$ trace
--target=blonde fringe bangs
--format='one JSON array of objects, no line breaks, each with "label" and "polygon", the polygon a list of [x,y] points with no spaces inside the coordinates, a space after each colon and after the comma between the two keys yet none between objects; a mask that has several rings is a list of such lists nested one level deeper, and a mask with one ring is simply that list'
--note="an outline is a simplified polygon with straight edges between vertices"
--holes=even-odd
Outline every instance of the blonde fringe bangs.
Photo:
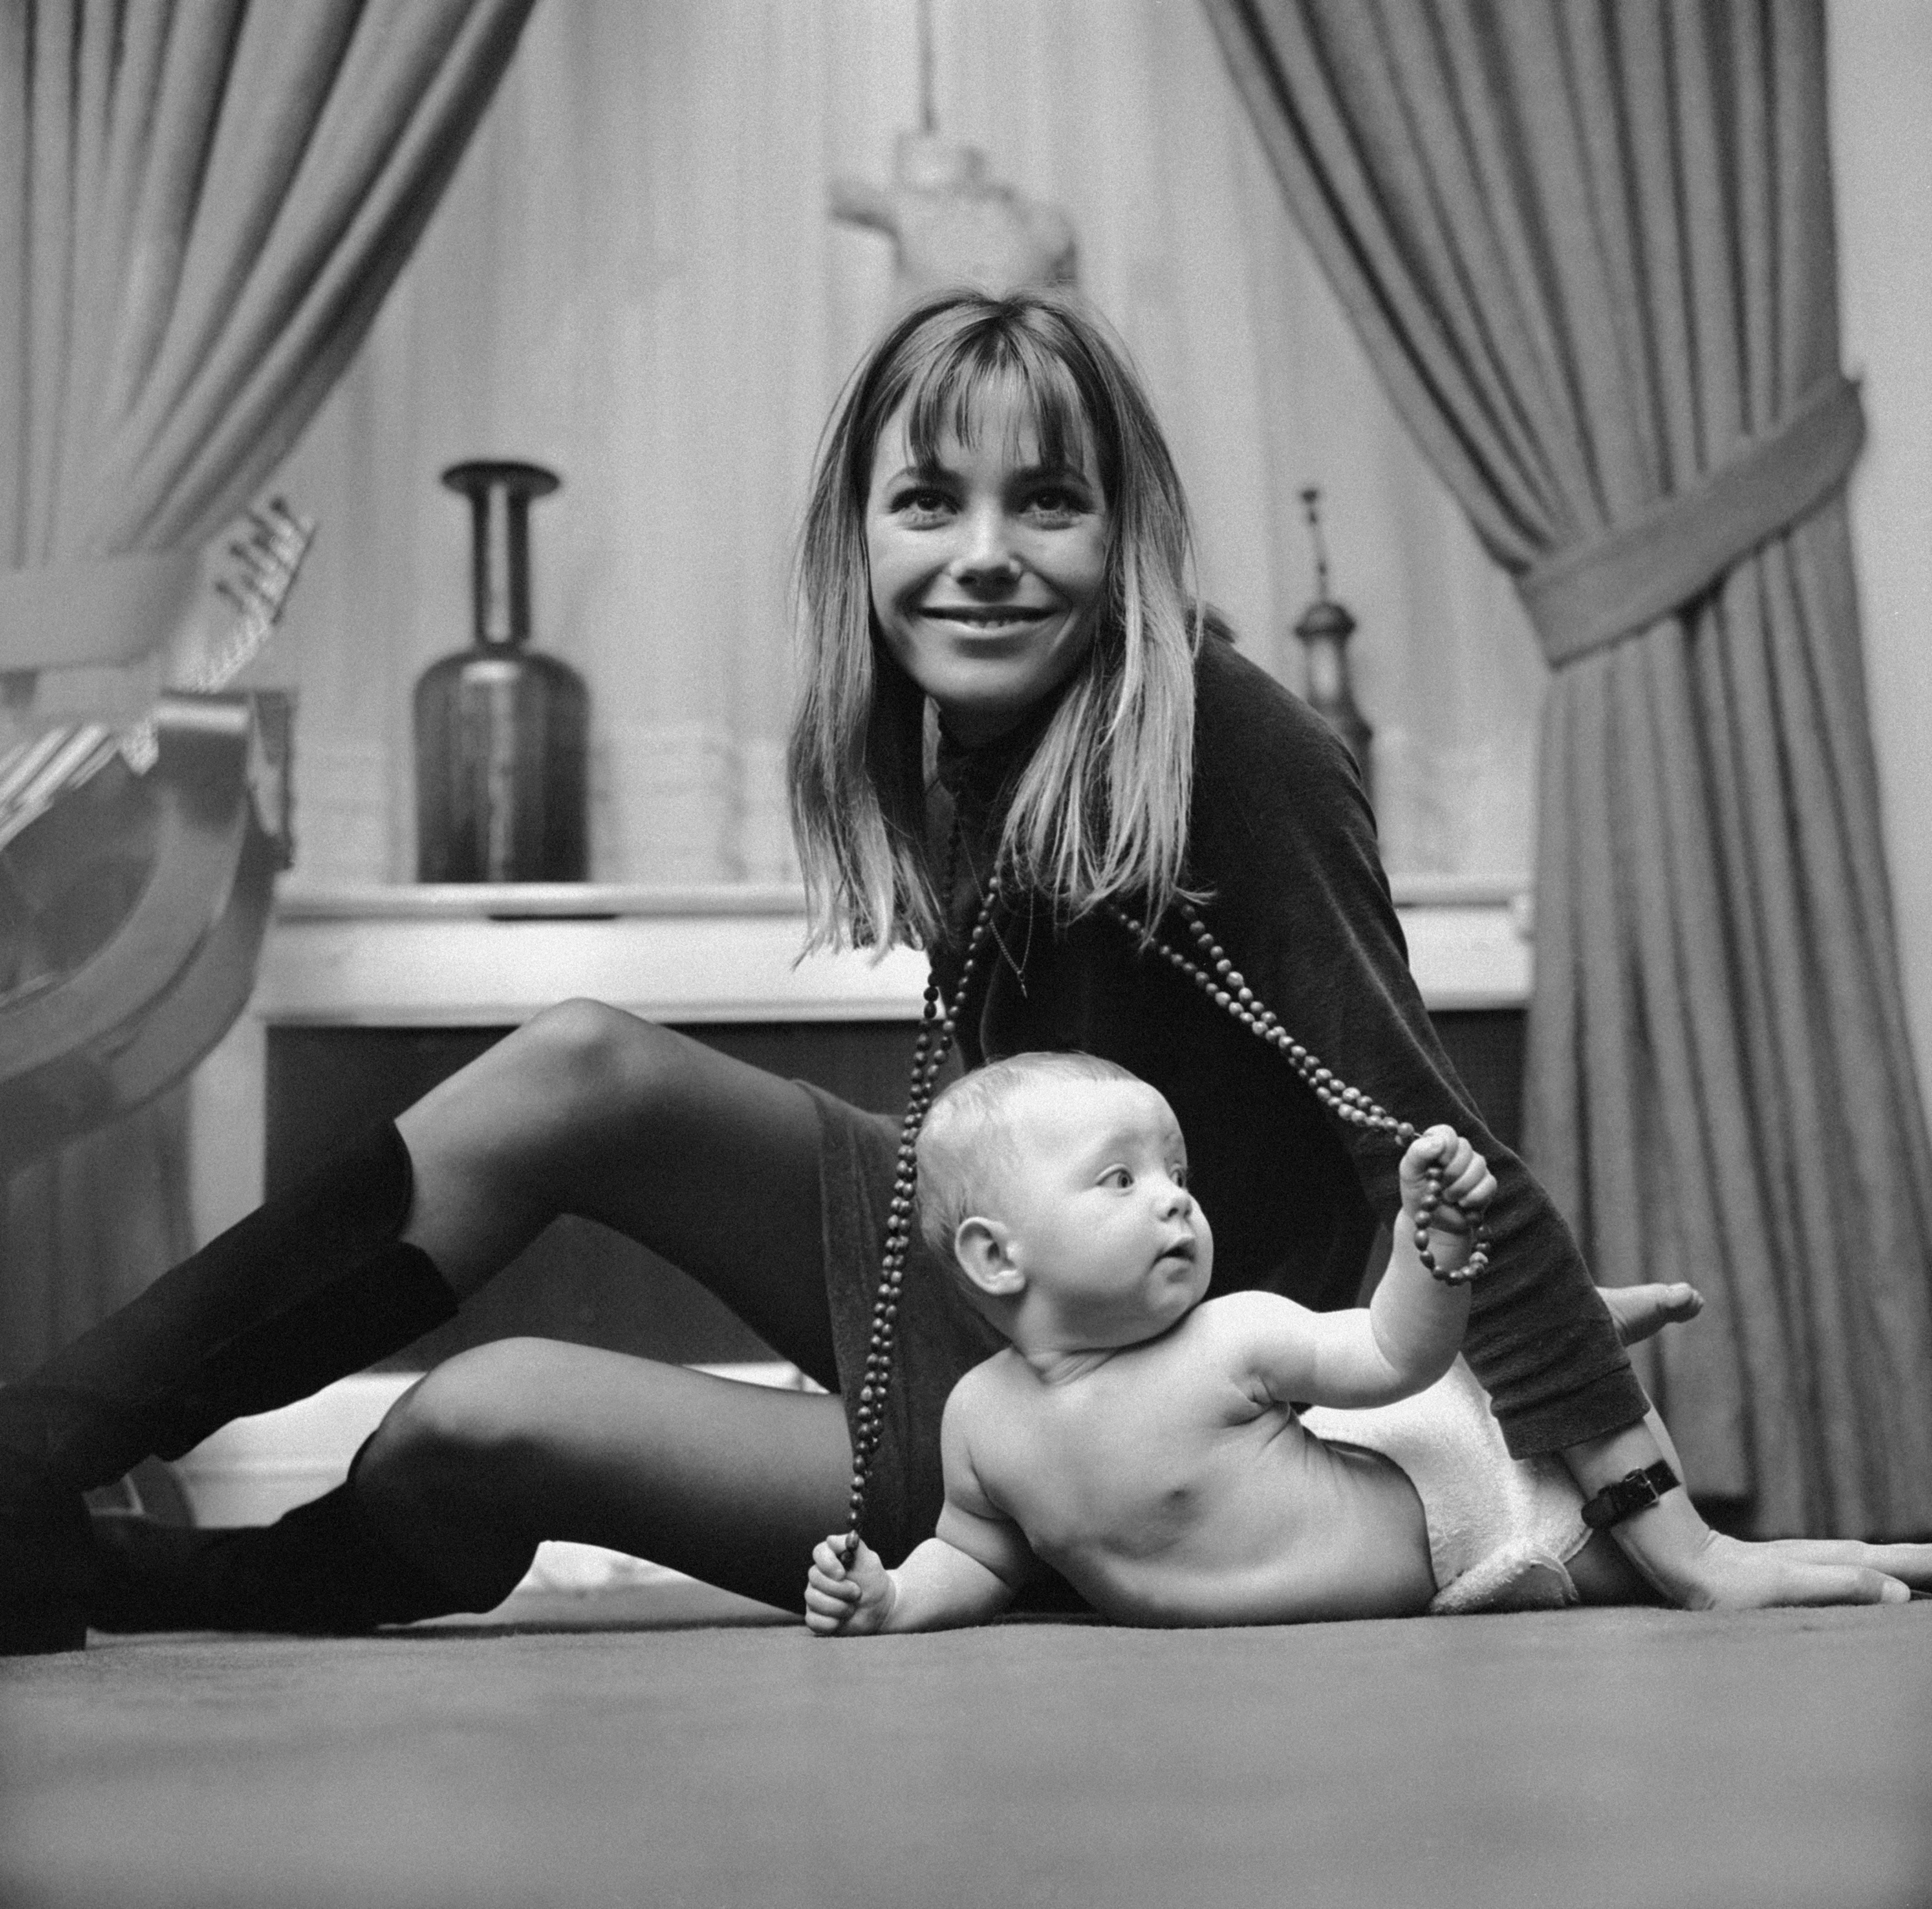
[{"label": "blonde fringe bangs", "polygon": [[948,434],[970,443],[990,395],[1017,396],[1047,458],[1076,461],[1090,444],[1112,514],[1112,590],[1089,649],[1021,776],[1005,825],[1000,854],[1016,878],[1076,917],[1109,898],[1139,898],[1158,916],[1182,890],[1193,752],[1193,656],[1201,637],[1186,507],[1165,441],[1122,353],[1089,314],[1053,294],[998,300],[956,293],[915,309],[892,329],[849,385],[821,446],[795,569],[802,680],[788,750],[794,829],[806,882],[811,948],[848,944],[884,950],[903,938],[929,945],[940,930],[940,908],[926,839],[926,700],[873,638],[864,522],[871,461],[883,425],[905,403],[914,455],[928,459]]}]

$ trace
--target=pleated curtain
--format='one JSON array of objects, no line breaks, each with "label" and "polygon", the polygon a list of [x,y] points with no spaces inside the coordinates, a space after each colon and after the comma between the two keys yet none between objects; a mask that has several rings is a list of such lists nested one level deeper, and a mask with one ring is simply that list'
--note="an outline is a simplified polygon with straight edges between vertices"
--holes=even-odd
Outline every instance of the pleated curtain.
[{"label": "pleated curtain", "polygon": [[1892,1535],[1932,1530],[1932,1166],[1902,1017],[1842,484],[1863,431],[1858,393],[1840,377],[1820,0],[1204,0],[1285,195],[1408,425],[1520,593],[1554,670],[1542,728],[1526,1149],[1606,1284],[1688,1277],[1708,1297],[1705,1317],[1646,1350],[1644,1369],[1701,1493],[1736,1502],[1744,1529]]},{"label": "pleated curtain", "polygon": [[[8,617],[8,591],[55,578],[78,602],[135,553],[184,562],[250,498],[293,443],[355,350],[422,230],[514,51],[530,0],[6,0],[0,7],[0,671],[17,715],[39,671],[102,660],[128,662],[167,632]],[[17,1373],[151,1277],[187,1241],[181,1109],[167,1100],[14,1176],[0,1211],[0,1373]]]}]

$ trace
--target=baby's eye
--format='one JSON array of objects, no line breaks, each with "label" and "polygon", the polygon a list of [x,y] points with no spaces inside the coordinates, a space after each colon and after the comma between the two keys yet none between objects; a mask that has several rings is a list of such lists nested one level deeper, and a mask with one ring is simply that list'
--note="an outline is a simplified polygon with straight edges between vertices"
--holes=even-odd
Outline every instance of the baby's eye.
[{"label": "baby's eye", "polygon": [[1123,1166],[1116,1166],[1108,1169],[1100,1178],[1100,1185],[1124,1191],[1133,1185],[1133,1176],[1130,1170]]},{"label": "baby's eye", "polygon": [[1189,1184],[1189,1169],[1185,1162],[1175,1164],[1170,1169],[1170,1176],[1176,1184],[1184,1188]]}]

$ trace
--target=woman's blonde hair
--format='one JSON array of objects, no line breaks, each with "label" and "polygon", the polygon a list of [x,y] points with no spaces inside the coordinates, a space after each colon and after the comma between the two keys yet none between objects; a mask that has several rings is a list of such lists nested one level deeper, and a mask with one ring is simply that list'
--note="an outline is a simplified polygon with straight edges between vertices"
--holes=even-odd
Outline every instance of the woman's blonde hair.
[{"label": "woman's blonde hair", "polygon": [[951,292],[917,304],[887,330],[850,379],[820,443],[795,571],[802,675],[788,751],[793,824],[807,885],[813,944],[888,947],[902,938],[930,945],[941,924],[926,830],[927,728],[925,697],[875,635],[865,528],[872,467],[880,434],[903,404],[914,461],[932,462],[943,438],[972,443],[985,398],[1011,393],[1031,421],[1043,462],[1081,464],[1090,451],[1108,512],[1107,577],[1090,641],[1016,782],[1000,842],[1000,860],[1016,878],[1077,916],[1108,897],[1142,897],[1157,918],[1180,890],[1185,859],[1193,746],[1193,659],[1202,623],[1192,604],[1192,540],[1185,498],[1165,440],[1124,350],[1094,314],[1062,293]]}]

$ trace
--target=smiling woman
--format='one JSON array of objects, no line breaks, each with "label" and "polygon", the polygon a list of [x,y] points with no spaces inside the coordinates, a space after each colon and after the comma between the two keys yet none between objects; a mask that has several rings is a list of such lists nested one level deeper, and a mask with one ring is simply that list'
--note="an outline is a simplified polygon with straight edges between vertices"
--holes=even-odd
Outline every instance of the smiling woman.
[{"label": "smiling woman", "polygon": [[1046,456],[1030,403],[1009,385],[983,392],[964,419],[965,432],[950,432],[924,457],[912,449],[904,404],[880,436],[866,516],[872,600],[880,637],[902,668],[937,704],[958,740],[975,746],[1006,733],[1072,671],[1092,635],[1091,615],[1106,582],[1110,518],[1090,449],[1075,463]]},{"label": "smiling woman", "polygon": [[886,332],[838,408],[807,510],[798,567],[806,673],[788,757],[796,836],[819,935],[889,944],[902,904],[920,938],[929,944],[940,922],[924,832],[928,705],[951,746],[979,747],[1036,722],[1036,746],[1017,758],[1011,811],[1016,870],[1078,907],[1136,893],[1166,905],[1180,882],[1193,757],[1193,653],[1202,626],[1188,509],[1172,458],[1122,344],[1092,311],[1046,294],[1009,303],[953,296],[916,306]]}]

